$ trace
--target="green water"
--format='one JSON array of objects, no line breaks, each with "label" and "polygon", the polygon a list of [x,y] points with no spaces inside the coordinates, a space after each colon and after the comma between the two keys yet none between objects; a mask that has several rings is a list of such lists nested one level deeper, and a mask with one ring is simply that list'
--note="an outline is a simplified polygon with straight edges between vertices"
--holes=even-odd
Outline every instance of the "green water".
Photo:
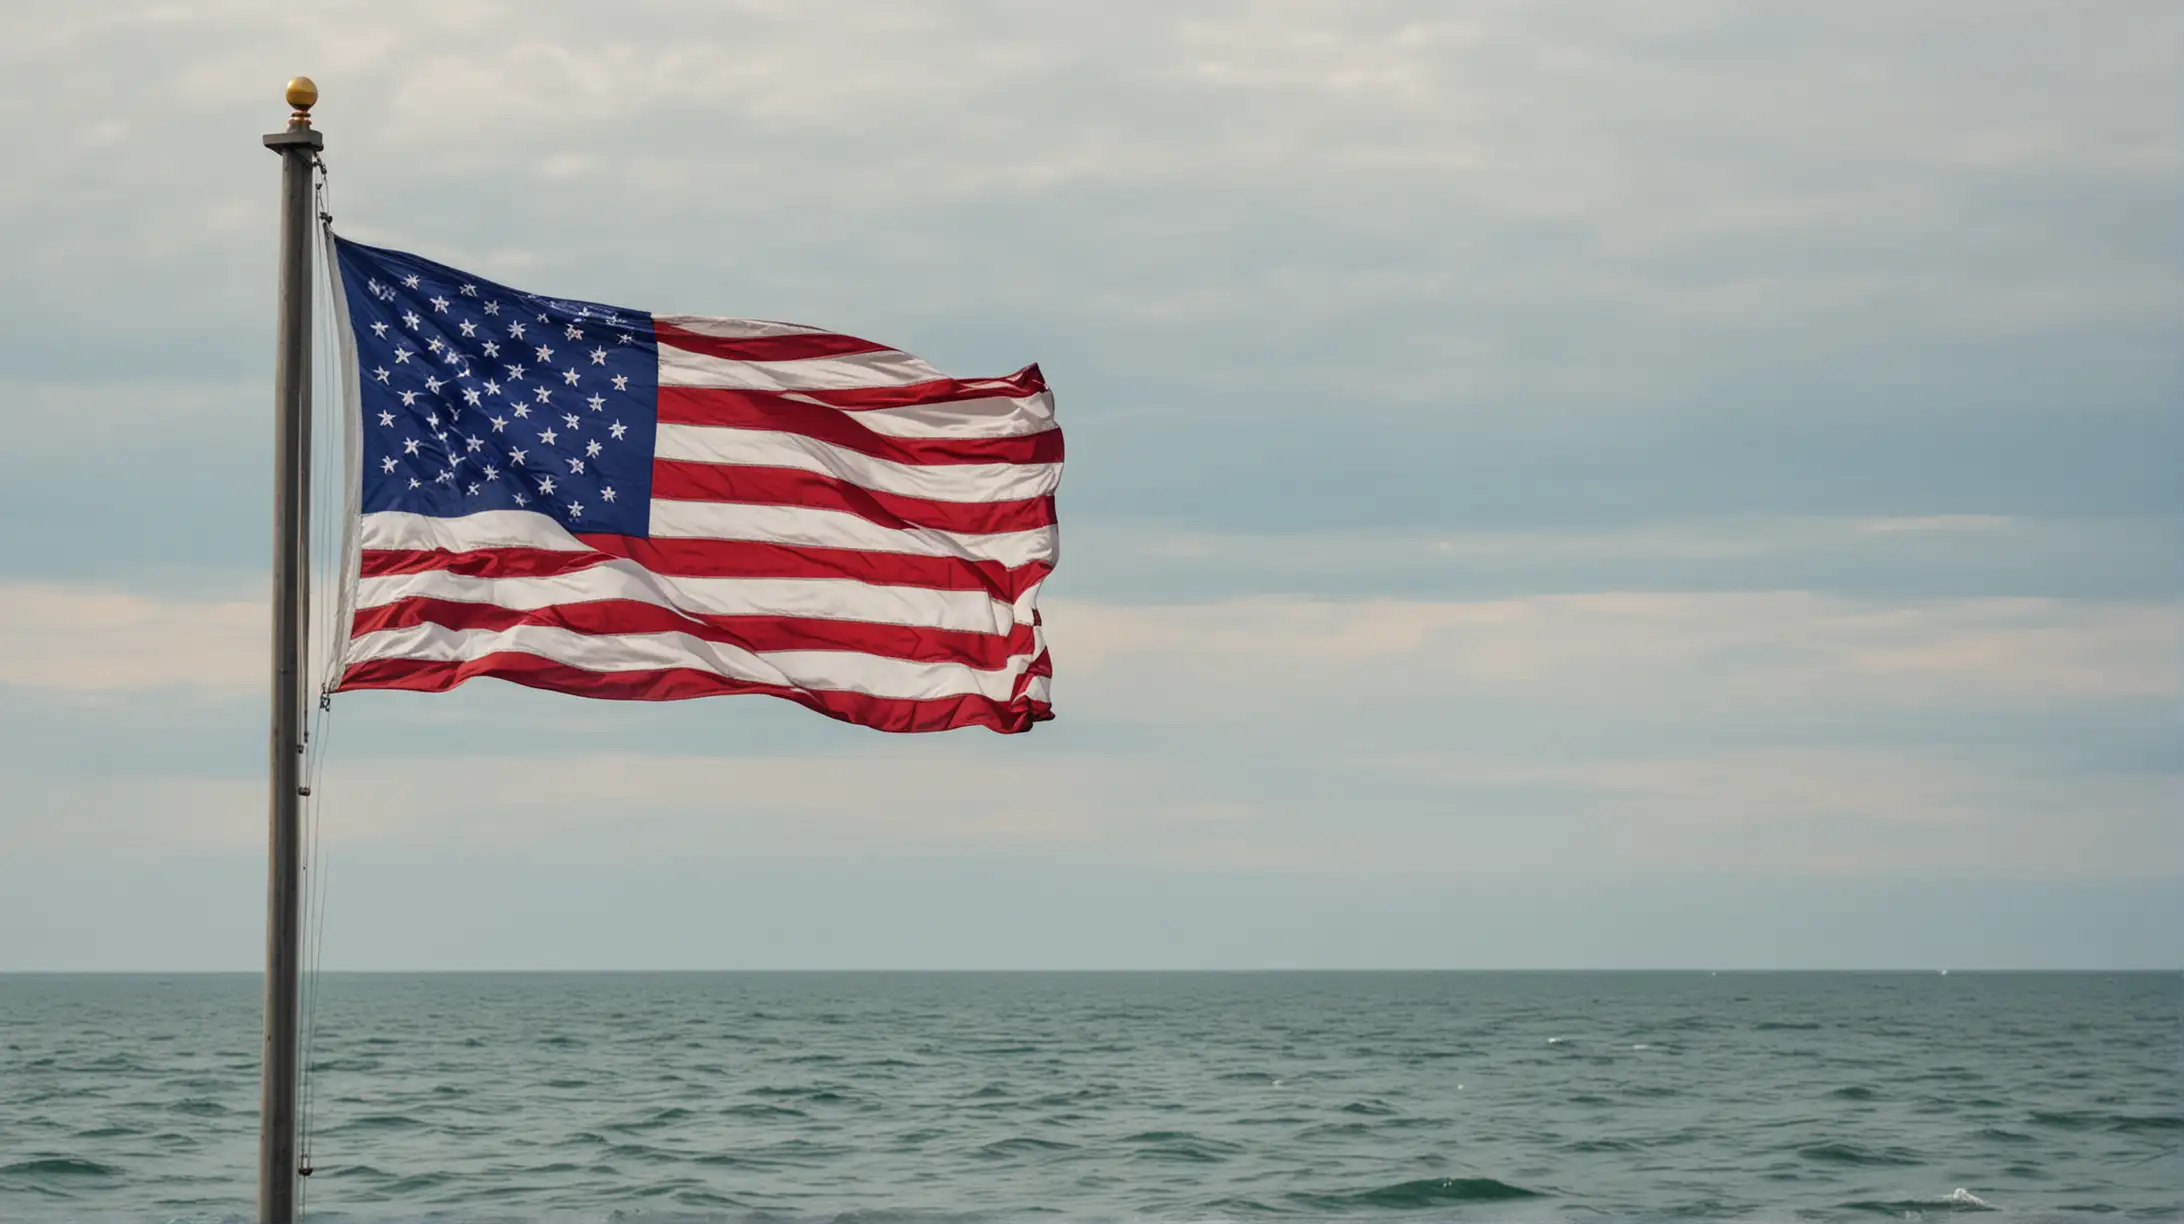
[{"label": "green water", "polygon": [[[1447,1219],[1896,1219],[1991,1211],[1995,1219],[2178,1219],[2184,1177],[2184,979],[2177,975],[1695,974],[335,975],[322,980],[314,1050],[311,1215],[328,1219],[1056,1220]],[[221,1220],[250,1215],[256,1118],[257,985],[250,977],[0,976],[0,1220]]]}]

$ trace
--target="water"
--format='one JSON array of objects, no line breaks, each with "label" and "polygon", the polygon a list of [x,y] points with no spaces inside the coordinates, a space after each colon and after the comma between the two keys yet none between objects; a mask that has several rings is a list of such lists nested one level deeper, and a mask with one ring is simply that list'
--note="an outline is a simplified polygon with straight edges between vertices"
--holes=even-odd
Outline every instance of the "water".
[{"label": "water", "polygon": [[[2179,975],[1766,975],[1691,974],[661,975],[330,976],[323,981],[316,1059],[312,1215],[328,1219],[1093,1220],[1908,1219],[1991,1210],[1993,1219],[2184,1219],[2184,1102]],[[258,1004],[253,977],[0,977],[0,1219],[221,1220],[251,1212]]]}]

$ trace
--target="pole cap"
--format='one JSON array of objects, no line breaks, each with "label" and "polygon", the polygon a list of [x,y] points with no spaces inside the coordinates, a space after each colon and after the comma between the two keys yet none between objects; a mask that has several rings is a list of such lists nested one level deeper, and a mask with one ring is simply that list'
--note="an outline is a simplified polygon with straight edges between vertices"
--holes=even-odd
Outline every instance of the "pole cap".
[{"label": "pole cap", "polygon": [[310,109],[318,101],[319,95],[318,88],[309,77],[300,76],[289,80],[285,90],[285,99],[294,110],[293,118],[307,122]]}]

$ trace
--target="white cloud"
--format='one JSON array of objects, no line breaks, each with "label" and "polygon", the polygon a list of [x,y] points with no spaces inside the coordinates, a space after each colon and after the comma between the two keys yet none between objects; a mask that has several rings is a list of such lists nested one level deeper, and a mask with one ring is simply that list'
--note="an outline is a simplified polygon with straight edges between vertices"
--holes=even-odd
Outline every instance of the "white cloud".
[{"label": "white cloud", "polygon": [[[528,693],[498,706],[527,748],[488,747],[457,696],[407,715],[374,706],[379,724],[432,717],[434,752],[398,751],[344,734],[320,792],[335,842],[405,846],[522,844],[541,853],[662,862],[688,856],[757,860],[1023,851],[1142,864],[1332,872],[1683,869],[1802,871],[1964,870],[2135,874],[2175,836],[2176,775],[2165,767],[2082,759],[2063,745],[1996,740],[1988,719],[2102,717],[2175,705],[2184,614],[2173,605],[1989,598],[1892,603],[1793,592],[1606,593],[1465,601],[1259,598],[1171,606],[1053,600],[1047,612],[1063,721],[1024,737],[823,737],[828,749],[716,756],[672,748],[650,752],[610,737],[627,709]],[[262,609],[255,603],[149,599],[111,591],[0,587],[0,680],[65,696],[184,684],[232,696],[262,681]],[[256,836],[260,793],[250,780],[196,776],[130,780],[26,774],[10,784],[13,839],[142,836],[240,847]]]},{"label": "white cloud", "polygon": [[108,694],[183,686],[227,693],[260,689],[266,682],[269,612],[264,601],[205,601],[186,598],[158,598],[121,591],[52,584],[0,583],[0,684],[78,694]]}]

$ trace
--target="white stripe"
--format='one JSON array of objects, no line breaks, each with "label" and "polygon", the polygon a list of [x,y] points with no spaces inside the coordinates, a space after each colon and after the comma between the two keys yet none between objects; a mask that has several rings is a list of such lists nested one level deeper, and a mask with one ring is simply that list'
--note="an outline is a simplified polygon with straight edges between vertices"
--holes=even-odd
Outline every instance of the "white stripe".
[{"label": "white stripe", "polygon": [[697,615],[801,618],[946,629],[1005,636],[1018,621],[1030,622],[1035,592],[1013,605],[981,592],[870,584],[848,579],[667,577],[652,573],[631,560],[617,559],[569,573],[532,577],[484,577],[437,570],[362,578],[356,606],[371,609],[413,596],[526,611],[566,604],[626,599]]},{"label": "white stripe", "polygon": [[[1058,552],[1058,528],[1050,526],[1019,532],[982,534],[885,527],[849,513],[821,508],[666,500],[651,502],[649,536],[664,539],[711,539],[993,561],[1012,568],[1035,562],[1055,563]],[[593,551],[550,517],[529,511],[488,511],[448,518],[382,510],[362,515],[361,548],[381,550],[440,550],[458,552],[507,547],[574,552]]]},{"label": "white stripe", "polygon": [[521,652],[587,671],[610,672],[692,668],[735,679],[814,690],[849,691],[885,698],[921,700],[976,694],[1006,703],[1012,697],[1016,677],[1034,656],[1015,656],[1006,670],[982,671],[961,664],[915,662],[845,651],[787,651],[762,654],[677,633],[592,636],[554,627],[520,626],[504,630],[456,630],[432,623],[366,634],[351,643],[347,661],[352,664],[390,657],[456,663],[502,652]]},{"label": "white stripe", "polygon": [[459,517],[440,517],[397,511],[370,512],[363,515],[360,544],[363,549],[392,550],[442,550],[458,552],[501,547],[518,547],[571,552],[594,551],[549,516],[526,510],[482,511]]},{"label": "white stripe", "polygon": [[1060,464],[906,464],[878,458],[798,434],[734,428],[661,423],[658,427],[654,453],[657,458],[729,465],[795,469],[837,478],[867,489],[933,500],[966,503],[1022,500],[1046,495],[1059,486]]},{"label": "white stripe", "polygon": [[981,438],[1030,435],[1057,428],[1052,391],[1043,391],[1021,398],[982,397],[887,409],[861,409],[848,414],[855,422],[883,435],[916,438],[943,437]]},{"label": "white stripe", "polygon": [[765,338],[792,335],[833,334],[826,329],[776,321],[706,316],[654,315],[655,321],[696,334],[731,339]]},{"label": "white stripe", "polygon": [[661,386],[703,387],[763,391],[821,391],[910,385],[944,379],[945,375],[918,357],[894,350],[780,361],[742,361],[681,350],[664,341],[658,346],[659,382]]},{"label": "white stripe", "polygon": [[884,526],[847,512],[809,507],[656,499],[650,505],[650,537],[657,539],[712,539],[772,543],[802,547],[833,548],[998,562],[1013,569],[1034,562],[1054,563],[1058,552],[1058,529],[1050,526],[1019,532],[982,534],[944,532],[923,528],[898,529]]}]

